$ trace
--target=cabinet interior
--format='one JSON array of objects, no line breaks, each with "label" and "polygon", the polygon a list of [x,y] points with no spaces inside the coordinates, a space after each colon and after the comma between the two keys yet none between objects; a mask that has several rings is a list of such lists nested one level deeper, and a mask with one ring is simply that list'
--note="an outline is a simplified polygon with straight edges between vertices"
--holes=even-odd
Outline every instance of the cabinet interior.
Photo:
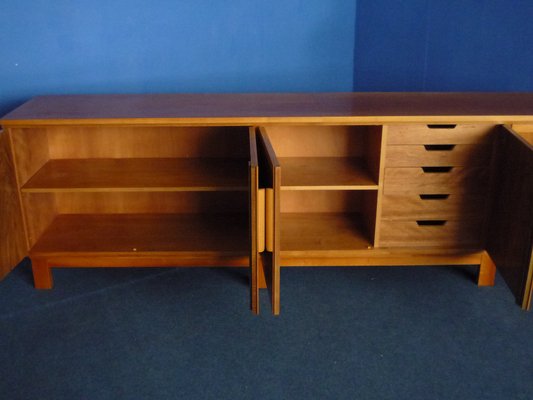
[{"label": "cabinet interior", "polygon": [[249,148],[247,128],[237,127],[58,127],[12,129],[17,168],[29,242],[33,252],[76,251],[214,251],[237,251],[248,254],[248,174]]},{"label": "cabinet interior", "polygon": [[262,128],[262,132],[268,139],[276,155],[281,168],[280,193],[280,250],[285,254],[294,251],[311,250],[315,251],[346,250],[356,250],[372,248],[374,241],[378,193],[380,176],[381,138],[381,126],[338,126],[275,126]]}]

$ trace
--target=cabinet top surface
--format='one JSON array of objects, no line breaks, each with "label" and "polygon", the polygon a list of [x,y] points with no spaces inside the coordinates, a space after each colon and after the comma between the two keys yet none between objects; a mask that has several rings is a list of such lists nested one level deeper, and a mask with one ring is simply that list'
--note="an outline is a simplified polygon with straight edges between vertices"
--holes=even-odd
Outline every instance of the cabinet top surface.
[{"label": "cabinet top surface", "polygon": [[376,123],[425,121],[432,122],[453,122],[453,118],[463,121],[512,122],[533,121],[533,93],[428,93],[370,93],[364,92],[354,93],[335,93],[210,94],[168,94],[76,95],[42,96],[34,98],[3,117],[0,123],[6,126],[68,124],[137,124],[146,125],[169,124],[227,124],[243,125],[265,123]]}]

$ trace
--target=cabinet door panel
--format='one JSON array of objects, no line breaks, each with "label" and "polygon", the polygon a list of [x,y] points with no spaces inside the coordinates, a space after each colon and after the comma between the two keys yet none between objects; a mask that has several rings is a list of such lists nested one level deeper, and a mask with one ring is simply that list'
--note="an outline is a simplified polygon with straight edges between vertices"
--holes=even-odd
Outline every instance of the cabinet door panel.
[{"label": "cabinet door panel", "polygon": [[258,214],[259,176],[257,150],[256,135],[254,128],[250,128],[249,134],[250,150],[249,175],[249,214],[250,222],[249,226],[250,232],[250,283],[251,309],[255,314],[259,314],[259,277],[258,264],[259,252],[258,243],[259,227]]},{"label": "cabinet door panel", "polygon": [[18,195],[13,160],[7,131],[0,130],[0,234],[0,280],[9,273],[27,254],[27,246],[25,237],[20,203]]},{"label": "cabinet door panel", "polygon": [[281,167],[265,128],[260,128],[257,142],[260,171],[259,177],[260,183],[260,187],[264,187],[267,193],[266,196],[266,245],[267,251],[263,253],[262,259],[269,266],[264,270],[267,276],[267,285],[270,293],[272,306],[272,312],[277,316],[280,312],[280,199],[281,177]]},{"label": "cabinet door panel", "polygon": [[529,309],[531,302],[531,291],[533,268],[532,258],[533,230],[533,147],[517,134],[506,127],[502,127],[499,133],[496,147],[498,156],[496,163],[494,184],[495,194],[490,217],[490,226],[487,247],[489,253],[501,274],[517,299],[524,309]]}]

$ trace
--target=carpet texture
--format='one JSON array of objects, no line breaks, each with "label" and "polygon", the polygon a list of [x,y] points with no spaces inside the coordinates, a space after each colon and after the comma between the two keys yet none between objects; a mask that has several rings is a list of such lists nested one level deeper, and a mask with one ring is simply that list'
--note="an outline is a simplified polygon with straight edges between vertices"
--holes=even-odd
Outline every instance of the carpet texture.
[{"label": "carpet texture", "polygon": [[533,399],[533,314],[521,311],[499,275],[495,288],[476,288],[474,268],[419,267],[347,268],[294,268],[282,270],[281,290],[282,312],[279,317],[271,316],[267,292],[262,293],[260,316],[251,315],[248,303],[247,270],[240,269],[54,269],[55,288],[48,292],[33,289],[30,264],[25,261],[0,283],[0,399],[395,399],[529,399]]}]

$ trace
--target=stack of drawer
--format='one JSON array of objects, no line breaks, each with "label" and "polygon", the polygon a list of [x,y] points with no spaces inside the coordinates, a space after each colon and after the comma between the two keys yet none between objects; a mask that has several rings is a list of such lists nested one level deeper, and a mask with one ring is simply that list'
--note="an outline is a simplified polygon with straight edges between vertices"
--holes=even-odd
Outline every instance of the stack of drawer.
[{"label": "stack of drawer", "polygon": [[492,133],[496,127],[489,125],[398,125],[388,127],[379,240],[379,247],[417,246],[450,247],[476,247],[480,245],[489,185]]}]

